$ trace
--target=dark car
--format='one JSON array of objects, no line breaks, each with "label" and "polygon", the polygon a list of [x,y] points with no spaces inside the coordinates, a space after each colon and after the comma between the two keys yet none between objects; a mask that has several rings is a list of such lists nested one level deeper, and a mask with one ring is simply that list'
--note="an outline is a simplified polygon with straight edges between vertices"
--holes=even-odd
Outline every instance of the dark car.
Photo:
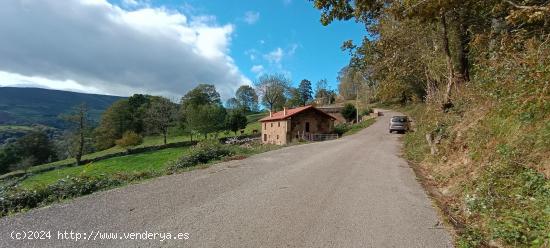
[{"label": "dark car", "polygon": [[406,116],[393,116],[390,120],[389,128],[389,132],[391,133],[395,131],[403,133],[409,131],[410,125],[410,121],[408,117]]}]

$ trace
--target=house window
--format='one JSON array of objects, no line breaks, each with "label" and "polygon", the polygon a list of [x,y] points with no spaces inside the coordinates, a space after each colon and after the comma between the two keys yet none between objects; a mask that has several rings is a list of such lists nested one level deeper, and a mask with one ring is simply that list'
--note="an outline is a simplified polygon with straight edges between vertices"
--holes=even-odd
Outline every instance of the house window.
[{"label": "house window", "polygon": [[264,123],[264,130],[268,129],[267,128],[267,123]]},{"label": "house window", "polygon": [[264,141],[267,141],[267,134],[264,134]]},{"label": "house window", "polygon": [[277,135],[277,141],[279,139],[279,135]]},{"label": "house window", "polygon": [[311,123],[307,122],[305,124],[305,132],[310,132],[310,124]]},{"label": "house window", "polygon": [[273,127],[273,123],[271,123],[271,127]]},{"label": "house window", "polygon": [[278,127],[280,127],[280,122],[278,122]]}]

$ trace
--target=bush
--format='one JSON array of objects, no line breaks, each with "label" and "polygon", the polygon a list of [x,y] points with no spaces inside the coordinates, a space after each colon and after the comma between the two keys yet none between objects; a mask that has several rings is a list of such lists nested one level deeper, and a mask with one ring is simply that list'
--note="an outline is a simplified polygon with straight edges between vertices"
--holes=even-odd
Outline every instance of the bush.
[{"label": "bush", "polygon": [[334,132],[340,136],[341,136],[349,130],[350,126],[350,125],[343,123],[345,124],[338,124],[334,126]]},{"label": "bush", "polygon": [[126,132],[125,132],[122,138],[118,140],[115,141],[115,143],[119,146],[123,148],[127,148],[136,146],[142,143],[143,141],[142,137],[138,134],[132,131],[128,131]]},{"label": "bush", "polygon": [[347,103],[349,104],[344,105],[344,106],[341,112],[344,118],[348,121],[352,121],[356,119],[357,115],[357,110],[354,105]]},{"label": "bush", "polygon": [[360,115],[363,116],[367,116],[374,112],[372,108],[367,108],[363,110]]},{"label": "bush", "polygon": [[54,184],[48,186],[30,190],[26,189],[16,189],[5,191],[0,191],[0,217],[10,213],[17,212],[60,200],[88,194],[92,193],[99,190],[121,185],[124,181],[117,179],[102,177],[69,177],[71,178],[62,179]]},{"label": "bush", "polygon": [[222,159],[223,157],[230,156],[232,153],[230,149],[216,141],[205,141],[198,144],[192,148],[189,154],[181,158],[170,166],[167,168],[171,171],[178,170],[176,169],[189,167],[210,162],[210,161]]}]

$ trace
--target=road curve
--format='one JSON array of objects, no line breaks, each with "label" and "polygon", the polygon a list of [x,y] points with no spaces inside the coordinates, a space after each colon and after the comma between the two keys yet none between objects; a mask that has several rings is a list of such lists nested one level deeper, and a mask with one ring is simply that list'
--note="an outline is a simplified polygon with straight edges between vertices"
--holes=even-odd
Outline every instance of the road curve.
[{"label": "road curve", "polygon": [[[244,160],[221,163],[206,169],[154,179],[143,183],[98,193],[14,216],[0,219],[0,247],[452,247],[450,233],[439,224],[438,216],[431,202],[417,181],[413,171],[400,156],[401,143],[398,134],[389,134],[387,128],[388,118],[395,113],[388,112],[370,127],[356,134],[337,140],[289,147],[251,157]],[[14,235],[23,231],[50,231],[51,238],[43,240],[13,240]],[[100,240],[104,233],[117,233],[117,240]],[[168,240],[160,233],[170,233],[173,239]],[[137,232],[133,239],[124,232]],[[80,240],[75,240],[76,233],[80,233]],[[155,236],[156,240],[143,240]]]}]

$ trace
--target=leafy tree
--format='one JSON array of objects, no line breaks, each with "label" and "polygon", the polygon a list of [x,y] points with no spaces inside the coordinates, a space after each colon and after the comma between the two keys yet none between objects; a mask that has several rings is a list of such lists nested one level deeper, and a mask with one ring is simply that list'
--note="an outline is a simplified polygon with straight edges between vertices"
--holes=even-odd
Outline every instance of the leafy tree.
[{"label": "leafy tree", "polygon": [[258,94],[257,96],[255,89],[248,85],[243,85],[238,88],[236,92],[236,99],[239,105],[246,112],[254,112],[258,110]]},{"label": "leafy tree", "polygon": [[22,157],[20,150],[17,145],[15,139],[12,139],[6,142],[4,145],[0,147],[0,174],[6,173],[11,169],[10,167],[15,164],[21,161]]},{"label": "leafy tree", "polygon": [[159,133],[163,135],[164,144],[167,144],[167,136],[169,128],[175,125],[177,106],[168,99],[162,97],[158,97],[153,99],[146,113],[146,119],[145,119],[147,130],[151,133]]},{"label": "leafy tree", "polygon": [[300,83],[298,87],[298,91],[300,96],[300,104],[301,106],[305,106],[308,103],[314,98],[312,96],[313,94],[311,81],[307,80],[308,79],[303,79]]},{"label": "leafy tree", "polygon": [[226,110],[220,104],[210,103],[212,104],[195,105],[197,106],[188,107],[186,111],[186,125],[189,130],[193,132],[202,133],[206,139],[208,134],[214,132],[222,131],[225,127]]},{"label": "leafy tree", "polygon": [[102,150],[107,149],[115,145],[115,140],[121,138],[123,134],[127,131],[131,129],[132,123],[132,117],[131,108],[128,99],[122,99],[112,104],[102,115],[100,125],[96,128],[95,133],[95,144],[96,148]]},{"label": "leafy tree", "polygon": [[270,111],[274,111],[283,107],[286,101],[286,93],[289,87],[289,81],[284,75],[280,74],[276,74],[272,75],[264,75],[260,77],[258,81],[255,82],[255,86],[257,91],[261,97],[263,103]]},{"label": "leafy tree", "polygon": [[350,122],[356,119],[357,115],[357,110],[354,105],[350,104],[346,104],[343,108],[341,113],[346,120]]},{"label": "leafy tree", "polygon": [[185,94],[182,98],[180,103],[181,103],[183,109],[185,109],[189,106],[193,106],[213,104],[221,104],[220,96],[216,89],[214,85],[206,84],[200,84],[190,91]]},{"label": "leafy tree", "polygon": [[179,113],[179,120],[181,125],[185,131],[191,134],[196,133],[202,133],[207,137],[208,133],[220,131],[224,129],[226,111],[221,103],[220,96],[213,85],[201,84],[186,94],[185,94],[181,101]]},{"label": "leafy tree", "polygon": [[236,98],[229,98],[226,102],[226,108],[229,109],[233,110],[240,109],[241,104],[239,102]]},{"label": "leafy tree", "polygon": [[345,100],[349,100],[356,99],[358,95],[367,84],[367,80],[361,71],[356,68],[347,66],[342,69],[339,74],[339,93]]},{"label": "leafy tree", "polygon": [[156,97],[140,94],[135,94],[128,98],[129,111],[131,116],[131,121],[129,129],[139,134],[143,133],[145,130],[145,124],[144,120],[146,115],[146,112],[152,99]]},{"label": "leafy tree", "polygon": [[70,146],[68,148],[70,154],[74,155],[77,165],[81,165],[81,159],[85,152],[85,148],[87,144],[90,139],[91,130],[90,129],[90,122],[89,113],[87,105],[84,103],[74,107],[73,111],[69,114],[61,117],[72,125],[72,130],[68,136],[70,140],[69,142]]},{"label": "leafy tree", "polygon": [[32,166],[40,164],[46,163],[55,159],[55,152],[53,148],[53,145],[49,138],[47,133],[43,130],[33,130],[24,136],[18,139],[15,144],[17,147],[17,151],[20,155],[18,156],[22,159],[33,157]]},{"label": "leafy tree", "polygon": [[321,105],[325,105],[332,104],[336,99],[336,93],[333,91],[329,89],[327,80],[325,79],[321,79],[323,80],[319,80],[316,86],[315,95],[316,102]]},{"label": "leafy tree", "polygon": [[286,105],[288,107],[297,107],[302,106],[303,100],[300,90],[297,88],[290,87],[288,90],[288,97]]},{"label": "leafy tree", "polygon": [[226,120],[226,127],[227,129],[233,131],[237,136],[237,131],[246,128],[247,124],[247,119],[245,115],[240,111],[232,111],[227,115]]}]

